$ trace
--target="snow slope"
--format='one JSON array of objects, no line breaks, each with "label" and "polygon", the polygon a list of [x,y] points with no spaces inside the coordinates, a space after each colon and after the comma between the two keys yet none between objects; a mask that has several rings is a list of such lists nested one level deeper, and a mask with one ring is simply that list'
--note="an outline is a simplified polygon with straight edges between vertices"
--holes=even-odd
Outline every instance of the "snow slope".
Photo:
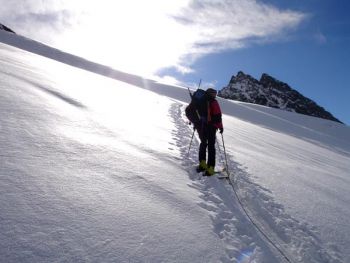
[{"label": "snow slope", "polygon": [[[0,132],[0,192],[0,248],[1,262],[254,262],[350,262],[350,230],[346,222],[350,215],[350,186],[350,127],[333,122],[255,105],[221,100],[225,129],[224,136],[231,182],[214,177],[204,178],[194,172],[198,143],[196,138],[188,155],[188,148],[192,133],[183,114],[184,105],[188,102],[188,91],[184,88],[166,85],[102,66],[48,47],[22,37],[0,31],[0,62]],[[218,167],[224,166],[222,140],[218,139]],[[49,57],[50,59],[13,47],[8,44]]]}]

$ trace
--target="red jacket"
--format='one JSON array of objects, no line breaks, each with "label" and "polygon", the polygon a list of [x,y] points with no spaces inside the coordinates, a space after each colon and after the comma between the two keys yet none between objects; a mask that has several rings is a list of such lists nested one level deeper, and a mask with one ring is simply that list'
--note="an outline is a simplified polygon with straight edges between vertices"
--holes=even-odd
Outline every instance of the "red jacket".
[{"label": "red jacket", "polygon": [[218,129],[223,128],[222,119],[222,115],[220,106],[216,99],[214,99],[209,101],[208,112],[208,118],[207,116],[208,124],[211,125],[212,125]]}]

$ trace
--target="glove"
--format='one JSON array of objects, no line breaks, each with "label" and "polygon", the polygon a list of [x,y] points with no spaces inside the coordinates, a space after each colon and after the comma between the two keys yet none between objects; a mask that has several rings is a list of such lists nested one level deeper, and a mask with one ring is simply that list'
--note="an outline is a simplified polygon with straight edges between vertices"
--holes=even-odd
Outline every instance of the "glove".
[{"label": "glove", "polygon": [[222,134],[224,130],[223,128],[219,128],[220,133]]}]

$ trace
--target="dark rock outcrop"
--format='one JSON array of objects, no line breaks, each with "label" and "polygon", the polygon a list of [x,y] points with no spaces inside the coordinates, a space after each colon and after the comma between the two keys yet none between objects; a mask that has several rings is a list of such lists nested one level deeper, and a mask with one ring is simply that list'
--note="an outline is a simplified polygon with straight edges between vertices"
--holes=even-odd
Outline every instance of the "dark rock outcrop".
[{"label": "dark rock outcrop", "polygon": [[232,77],[228,85],[218,92],[218,96],[229,99],[252,103],[272,107],[295,112],[338,122],[342,123],[330,113],[310,99],[305,97],[297,91],[293,89],[287,84],[280,81],[264,73],[259,80],[257,80],[251,76],[240,71],[237,75]]},{"label": "dark rock outcrop", "polygon": [[15,33],[15,32],[9,28],[4,25],[0,23],[0,30],[2,30],[12,33],[16,34]]}]

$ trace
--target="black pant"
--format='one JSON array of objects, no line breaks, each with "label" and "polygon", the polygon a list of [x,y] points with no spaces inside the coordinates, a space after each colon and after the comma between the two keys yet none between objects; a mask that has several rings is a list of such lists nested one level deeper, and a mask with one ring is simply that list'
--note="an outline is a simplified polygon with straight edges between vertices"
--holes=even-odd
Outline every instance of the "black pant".
[{"label": "black pant", "polygon": [[215,151],[216,134],[217,128],[211,125],[203,125],[198,129],[197,129],[201,143],[200,142],[199,153],[199,161],[206,160],[206,150],[208,147],[208,158],[207,165],[215,167],[215,161],[216,149]]}]

